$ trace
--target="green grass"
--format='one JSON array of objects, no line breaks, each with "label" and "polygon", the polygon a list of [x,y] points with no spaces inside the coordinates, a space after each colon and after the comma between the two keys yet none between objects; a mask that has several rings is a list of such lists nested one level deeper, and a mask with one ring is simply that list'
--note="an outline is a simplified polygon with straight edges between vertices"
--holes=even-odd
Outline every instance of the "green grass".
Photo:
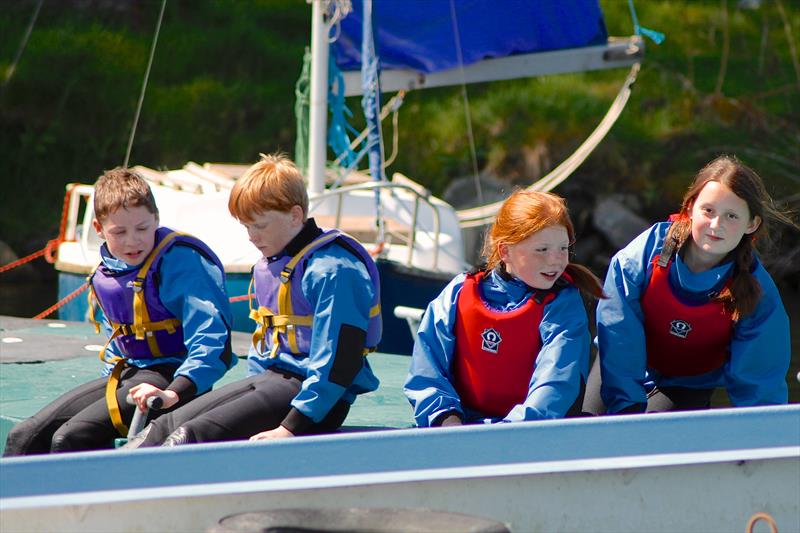
[{"label": "green grass", "polygon": [[[739,9],[735,0],[726,1],[729,53],[723,79],[721,73],[725,20],[722,1],[638,0],[636,6],[640,23],[668,35],[662,46],[647,42],[646,58],[629,105],[607,138],[563,189],[589,188],[597,193],[624,190],[641,197],[650,218],[672,210],[694,172],[718,153],[735,153],[765,176],[774,195],[780,199],[800,191],[800,73],[792,58],[784,23],[790,27],[795,49],[800,48],[800,4],[787,0],[764,1],[758,10]],[[0,237],[23,253],[55,235],[66,182],[92,182],[101,172],[123,161],[160,4],[154,0],[120,3],[47,0],[13,78],[0,92],[0,185],[4,189],[0,209]],[[300,0],[169,0],[131,161],[157,168],[182,166],[186,161],[252,162],[259,152],[295,150],[294,86],[309,39],[310,9]],[[536,160],[549,170],[575,149],[601,119],[623,80],[626,71],[618,70],[468,86],[479,167],[519,185],[533,181]],[[426,90],[408,94],[400,116],[400,154],[388,172],[402,171],[440,194],[453,178],[473,173],[460,88]],[[15,55],[36,1],[3,1],[0,17],[0,70],[4,71]],[[626,0],[601,0],[610,35],[627,35],[633,30]],[[349,107],[360,116],[360,101],[348,99]]]}]

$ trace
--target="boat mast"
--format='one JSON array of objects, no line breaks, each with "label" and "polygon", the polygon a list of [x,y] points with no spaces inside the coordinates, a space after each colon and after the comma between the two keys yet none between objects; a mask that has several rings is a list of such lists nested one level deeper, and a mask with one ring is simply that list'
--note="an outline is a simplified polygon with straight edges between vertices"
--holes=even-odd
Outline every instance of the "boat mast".
[{"label": "boat mast", "polygon": [[310,194],[318,194],[324,192],[325,186],[325,172],[327,153],[327,107],[329,44],[328,40],[329,32],[329,25],[325,18],[325,0],[309,0],[312,4],[311,69],[309,108],[310,118],[309,122],[308,175],[308,186]]}]

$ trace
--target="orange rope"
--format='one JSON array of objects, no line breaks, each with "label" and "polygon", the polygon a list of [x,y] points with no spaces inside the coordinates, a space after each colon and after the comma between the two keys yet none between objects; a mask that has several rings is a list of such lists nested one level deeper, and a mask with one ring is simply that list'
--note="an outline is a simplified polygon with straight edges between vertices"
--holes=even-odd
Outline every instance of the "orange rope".
[{"label": "orange rope", "polygon": [[754,525],[760,520],[764,520],[768,525],[770,527],[771,533],[778,533],[777,525],[775,521],[772,516],[763,512],[759,512],[752,515],[749,520],[746,527],[746,533],[752,533]]},{"label": "orange rope", "polygon": [[59,245],[64,241],[62,238],[56,238],[48,241],[44,249],[44,257],[47,262],[51,264],[55,263],[57,259]]},{"label": "orange rope", "polygon": [[45,247],[45,260],[49,263],[53,264],[57,261],[58,248],[61,243],[65,241],[65,238],[67,223],[69,207],[72,191],[77,184],[72,183],[67,186],[63,204],[58,237],[49,241],[48,242]]},{"label": "orange rope", "polygon": [[29,255],[7,264],[0,267],[0,273],[7,271],[32,261],[46,253],[46,248],[40,250]]},{"label": "orange rope", "polygon": [[235,297],[231,297],[229,298],[229,302],[233,303],[247,300],[252,297],[251,296],[246,294],[244,295],[237,296]]},{"label": "orange rope", "polygon": [[369,254],[373,257],[377,257],[384,249],[386,244],[385,241],[380,241],[382,242],[377,243],[375,247],[369,250]]},{"label": "orange rope", "polygon": [[64,241],[66,230],[69,206],[72,189],[78,184],[69,184],[64,199],[58,237],[48,241],[43,249],[0,267],[0,273],[7,271],[32,261],[44,255],[46,261],[51,264],[55,263],[57,259],[58,247]]},{"label": "orange rope", "polygon": [[76,297],[81,293],[88,288],[88,282],[84,282],[81,286],[55,304],[49,308],[33,317],[33,319],[37,320],[46,317]]}]

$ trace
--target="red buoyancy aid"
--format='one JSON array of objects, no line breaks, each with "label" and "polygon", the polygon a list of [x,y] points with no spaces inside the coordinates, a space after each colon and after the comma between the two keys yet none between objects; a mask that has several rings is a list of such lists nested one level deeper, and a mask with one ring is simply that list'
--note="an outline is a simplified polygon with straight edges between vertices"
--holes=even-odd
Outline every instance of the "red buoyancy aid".
[{"label": "red buoyancy aid", "polygon": [[641,300],[641,307],[643,312],[648,366],[667,376],[691,376],[703,374],[719,368],[727,361],[733,332],[732,313],[726,312],[722,303],[711,301],[698,305],[688,305],[678,300],[669,284],[669,270],[673,262],[671,258],[664,267],[659,262],[659,256],[655,256],[649,284]]},{"label": "red buoyancy aid", "polygon": [[545,305],[555,298],[555,293],[548,293],[540,303],[532,296],[518,308],[507,312],[490,309],[480,296],[479,284],[487,272],[479,272],[473,275],[467,275],[458,298],[455,331],[456,338],[453,371],[456,389],[464,406],[488,415],[499,417],[507,415],[514,406],[523,402],[527,395],[536,360],[542,344],[539,331]]}]

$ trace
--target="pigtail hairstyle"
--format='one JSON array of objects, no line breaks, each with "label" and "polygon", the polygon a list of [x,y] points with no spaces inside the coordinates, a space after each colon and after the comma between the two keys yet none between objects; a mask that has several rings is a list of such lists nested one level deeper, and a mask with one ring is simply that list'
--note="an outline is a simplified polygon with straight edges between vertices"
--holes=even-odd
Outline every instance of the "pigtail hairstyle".
[{"label": "pigtail hairstyle", "polygon": [[[483,248],[483,255],[486,259],[486,270],[492,270],[502,264],[499,251],[500,243],[515,244],[523,241],[535,233],[548,227],[559,225],[566,228],[571,246],[575,240],[574,228],[564,199],[552,193],[516,190],[502,205],[493,224],[487,233]],[[574,285],[581,290],[598,298],[605,298],[600,280],[585,266],[569,262],[565,272],[572,278]]]},{"label": "pigtail hairstyle", "polygon": [[755,232],[744,235],[738,245],[730,254],[734,263],[733,276],[730,283],[714,300],[723,303],[727,312],[731,313],[735,322],[753,312],[762,294],[761,286],[752,274],[755,257],[755,243],[768,237],[768,220],[779,221],[795,227],[791,219],[776,208],[764,185],[763,181],[758,174],[735,158],[723,155],[713,160],[698,172],[683,199],[681,210],[669,230],[666,238],[673,241],[676,250],[680,250],[691,237],[691,214],[694,203],[704,186],[713,180],[727,187],[735,194],[747,203],[751,221],[757,216],[762,220]]}]

